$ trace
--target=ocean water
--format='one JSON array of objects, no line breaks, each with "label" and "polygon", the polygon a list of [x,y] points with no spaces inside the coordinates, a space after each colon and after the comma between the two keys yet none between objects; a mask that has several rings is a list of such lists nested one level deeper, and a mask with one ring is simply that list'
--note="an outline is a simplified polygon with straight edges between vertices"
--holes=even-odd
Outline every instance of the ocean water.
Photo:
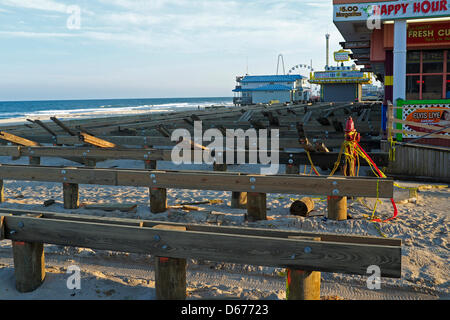
[{"label": "ocean water", "polygon": [[0,119],[29,118],[58,116],[67,118],[70,117],[88,117],[105,116],[117,114],[131,114],[141,112],[151,112],[195,109],[213,105],[232,105],[232,97],[217,97],[215,98],[173,98],[129,99],[83,100],[63,100],[59,101],[55,100],[47,101],[28,101],[0,102]]}]

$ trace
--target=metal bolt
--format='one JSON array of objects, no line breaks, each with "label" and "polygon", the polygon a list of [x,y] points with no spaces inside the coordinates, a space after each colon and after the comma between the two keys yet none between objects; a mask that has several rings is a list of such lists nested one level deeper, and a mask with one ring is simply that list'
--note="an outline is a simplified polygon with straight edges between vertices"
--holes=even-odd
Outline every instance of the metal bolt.
[{"label": "metal bolt", "polygon": [[155,174],[151,174],[150,177],[152,179],[154,179],[156,177]]},{"label": "metal bolt", "polygon": [[159,242],[161,239],[162,238],[158,235],[155,235],[154,238],[155,241]]},{"label": "metal bolt", "polygon": [[337,185],[337,181],[335,181],[332,183],[335,187]]},{"label": "metal bolt", "polygon": [[252,190],[255,190],[255,186],[253,184],[251,187]]},{"label": "metal bolt", "polygon": [[296,254],[294,254],[290,257],[292,260],[296,258]]},{"label": "metal bolt", "polygon": [[309,247],[305,247],[304,252],[308,254],[312,252],[312,249]]},{"label": "metal bolt", "polygon": [[334,189],[333,191],[333,195],[336,195],[334,196],[339,195],[339,190],[338,189]]},{"label": "metal bolt", "polygon": [[17,232],[14,230],[10,230],[9,234],[12,235],[16,234]]},{"label": "metal bolt", "polygon": [[85,152],[83,152],[83,156],[86,156],[88,154]]},{"label": "metal bolt", "polygon": [[156,180],[152,180],[152,183],[155,184],[158,182]]},{"label": "metal bolt", "polygon": [[250,182],[253,183],[255,183],[256,179],[252,177],[251,179],[250,177]]},{"label": "metal bolt", "polygon": [[168,248],[167,245],[163,245],[162,248],[163,250],[164,248],[164,250]]},{"label": "metal bolt", "polygon": [[62,170],[61,172],[62,174],[66,174],[66,170]]},{"label": "metal bolt", "polygon": [[291,164],[293,164],[294,161],[291,159],[289,159],[288,163]]},{"label": "metal bolt", "polygon": [[144,156],[144,159],[148,159],[148,155],[146,153]]},{"label": "metal bolt", "polygon": [[21,228],[25,227],[24,226],[24,224],[22,221],[18,223],[18,227]]},{"label": "metal bolt", "polygon": [[67,181],[67,178],[65,177],[64,176],[63,181]]}]

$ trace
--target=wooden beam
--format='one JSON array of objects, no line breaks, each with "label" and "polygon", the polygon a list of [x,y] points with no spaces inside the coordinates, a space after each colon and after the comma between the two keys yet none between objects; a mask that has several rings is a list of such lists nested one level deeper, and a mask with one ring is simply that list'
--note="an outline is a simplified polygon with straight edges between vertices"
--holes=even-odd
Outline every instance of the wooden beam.
[{"label": "wooden beam", "polygon": [[24,146],[39,146],[39,143],[17,136],[3,131],[0,131],[0,139],[2,139],[13,143],[16,144]]},{"label": "wooden beam", "polygon": [[[351,235],[334,234],[330,233],[322,234],[310,232],[290,231],[266,229],[216,226],[208,225],[186,224],[165,221],[164,225],[169,225],[175,228],[182,228],[191,231],[208,232],[252,236],[278,238],[306,237],[311,238],[321,237],[322,241],[359,244],[377,245],[399,247],[402,243],[400,239],[374,237]],[[161,225],[161,221],[142,220],[107,217],[98,217],[89,215],[69,214],[50,212],[0,208],[0,213],[7,215],[40,217],[44,219],[60,220],[108,224],[113,224],[127,226],[144,226],[149,228],[153,228],[157,225]]]},{"label": "wooden beam", "polygon": [[267,176],[261,175],[251,175],[229,172],[181,171],[156,171],[121,169],[75,168],[47,167],[43,166],[37,167],[13,165],[0,165],[0,179],[7,180],[42,181],[81,184],[110,185],[160,188],[193,189],[246,192],[299,194],[320,195],[330,195],[349,196],[393,198],[393,180],[389,179],[350,177],[335,176],[331,177],[323,177],[280,175]]},{"label": "wooden beam", "polygon": [[97,138],[84,132],[82,132],[79,134],[83,142],[94,145],[95,146],[103,148],[115,148],[118,146],[117,145],[111,142],[107,141],[103,139]]},{"label": "wooden beam", "polygon": [[65,124],[55,117],[51,117],[50,119],[54,122],[66,132],[70,135],[72,136],[76,136],[77,134],[77,132],[72,131],[70,128],[65,125]]},{"label": "wooden beam", "polygon": [[50,135],[54,136],[58,135],[45,124],[42,121],[38,120],[34,120],[34,123],[38,124],[40,126],[49,133],[50,133]]},{"label": "wooden beam", "polygon": [[[172,150],[152,149],[109,149],[78,147],[43,147],[43,146],[24,148],[19,148],[16,146],[0,146],[0,155],[18,157],[22,156],[39,157],[60,157],[79,162],[81,158],[78,158],[81,154],[83,159],[128,159],[150,161],[158,161],[156,160],[168,161],[172,160]],[[306,153],[304,152],[273,152],[272,157],[278,156],[279,163],[289,165],[293,168],[288,174],[298,174],[298,166],[310,163]],[[316,166],[321,167],[333,168],[338,157],[338,153],[323,153],[313,152],[310,154],[313,162]],[[389,163],[389,153],[385,152],[381,153],[367,153],[378,166],[387,166]],[[233,159],[237,159],[237,153],[243,153],[247,162],[249,158],[249,150],[235,150],[235,151],[224,152],[224,161],[225,163],[230,152]],[[146,166],[146,169],[156,169],[156,166]],[[321,147],[316,142],[316,147]],[[264,149],[259,152],[265,153]],[[194,155],[191,155],[192,160]]]},{"label": "wooden beam", "polygon": [[156,256],[183,259],[195,257],[196,259],[266,266],[283,267],[329,272],[366,275],[367,267],[374,264],[380,267],[382,277],[401,277],[401,247],[311,241],[307,240],[285,239],[189,231],[159,230],[143,227],[122,226],[110,224],[91,223],[26,217],[22,216],[5,216],[5,222],[7,230],[18,230],[18,232],[6,234],[6,238],[15,241],[37,242],[123,252],[152,254]]}]

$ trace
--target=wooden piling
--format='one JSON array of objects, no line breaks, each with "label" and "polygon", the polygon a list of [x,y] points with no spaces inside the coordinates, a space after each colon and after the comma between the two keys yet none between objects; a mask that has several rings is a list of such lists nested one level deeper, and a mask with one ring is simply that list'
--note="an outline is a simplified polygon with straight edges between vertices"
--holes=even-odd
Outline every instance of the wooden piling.
[{"label": "wooden piling", "polygon": [[247,193],[245,192],[232,192],[231,206],[232,208],[241,209],[246,209],[247,207]]},{"label": "wooden piling", "polygon": [[[161,257],[155,257],[155,281],[156,295],[158,300],[186,300],[186,259]],[[181,226],[157,225],[152,228],[154,229],[161,230],[169,230],[186,231],[186,227]]]},{"label": "wooden piling", "polygon": [[39,157],[29,157],[29,163],[30,165],[34,165],[39,166],[41,162],[40,160],[42,159]]},{"label": "wooden piling", "polygon": [[155,278],[156,296],[158,300],[186,300],[186,259],[180,259],[160,257],[156,257],[155,266]]},{"label": "wooden piling", "polygon": [[156,170],[157,168],[157,160],[146,160],[145,163],[145,169],[150,170]]},{"label": "wooden piling", "polygon": [[0,203],[3,203],[5,201],[4,194],[4,184],[3,180],[0,180]]},{"label": "wooden piling", "polygon": [[165,212],[167,209],[167,189],[161,188],[150,188],[150,208],[152,213],[156,214]]},{"label": "wooden piling", "polygon": [[85,161],[84,162],[86,167],[96,167],[96,159],[85,159]]},{"label": "wooden piling", "polygon": [[320,292],[321,276],[321,272],[313,271],[305,271],[293,269],[287,269],[287,287],[286,300],[320,300]]},{"label": "wooden piling", "polygon": [[79,207],[79,185],[77,184],[67,183],[63,183],[63,188],[64,208],[67,209],[78,209]]},{"label": "wooden piling", "polygon": [[44,248],[42,243],[30,243],[14,241],[12,242],[13,248],[13,254],[15,274],[16,284],[16,289],[22,293],[30,292],[36,290],[43,282],[45,278],[45,267]]},{"label": "wooden piling", "polygon": [[300,173],[300,169],[299,165],[293,165],[289,164],[287,165],[286,166],[286,174],[291,174],[298,175]]},{"label": "wooden piling", "polygon": [[267,211],[266,194],[264,193],[253,193],[249,192],[247,195],[247,207],[248,221],[253,222],[261,220],[267,220]]},{"label": "wooden piling", "polygon": [[347,220],[347,197],[332,196],[328,196],[328,213],[327,218],[331,220],[341,221],[346,220]]},{"label": "wooden piling", "polygon": [[[307,271],[295,269],[286,268],[287,276],[286,300],[320,300],[321,272],[315,271]],[[295,237],[288,237],[294,239],[299,239],[320,241],[322,239],[319,237]],[[311,254],[310,248],[305,248],[305,254]]]},{"label": "wooden piling", "polygon": [[227,166],[226,162],[225,164],[220,164],[214,163],[213,166],[213,171],[216,171],[223,172],[227,171]]},{"label": "wooden piling", "polygon": [[307,197],[305,197],[292,203],[290,209],[290,214],[293,215],[306,217],[308,216],[310,212],[314,210],[314,202],[311,198]]}]

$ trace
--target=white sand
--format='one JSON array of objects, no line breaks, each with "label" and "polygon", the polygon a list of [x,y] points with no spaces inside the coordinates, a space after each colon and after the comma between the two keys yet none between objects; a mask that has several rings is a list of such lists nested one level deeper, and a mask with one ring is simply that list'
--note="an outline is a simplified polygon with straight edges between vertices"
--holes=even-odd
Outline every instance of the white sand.
[{"label": "white sand", "polygon": [[[216,199],[222,199],[225,204],[203,205],[204,211],[184,213],[175,210],[156,215],[149,213],[148,188],[90,186],[80,185],[80,203],[137,203],[138,207],[135,213],[109,212],[82,209],[74,210],[63,210],[61,184],[14,181],[5,181],[5,196],[7,200],[0,207],[132,218],[155,220],[243,226],[375,236],[381,236],[373,224],[363,218],[363,214],[372,214],[369,210],[356,201],[348,206],[353,219],[343,222],[323,221],[321,217],[302,218],[289,216],[290,198],[300,198],[307,195],[290,195],[268,194],[269,220],[256,223],[248,223],[244,221],[245,210],[230,209],[230,192],[183,190],[168,190],[168,204]],[[403,239],[402,258],[402,280],[382,279],[382,290],[376,291],[366,289],[366,277],[327,273],[322,273],[322,295],[351,299],[449,299],[449,201],[449,188],[432,188],[420,192],[417,201],[398,203],[399,218],[392,222],[379,225],[385,236]],[[0,241],[0,299],[155,299],[153,261],[151,256],[47,245],[45,249],[48,272],[44,285],[31,294],[19,294],[14,287],[14,275],[10,240]],[[285,278],[279,274],[284,269],[191,260],[188,264],[188,293],[190,299],[283,299],[285,295]],[[71,291],[65,286],[68,275],[64,272],[72,263],[80,266],[82,273],[81,290]],[[143,161],[108,161],[99,164],[99,167],[144,168]],[[383,218],[389,218],[393,212],[390,201],[383,201],[376,213]],[[70,161],[46,158],[42,158],[42,165],[74,165]],[[318,200],[313,216],[326,214],[326,202]],[[27,163],[27,159],[13,161],[5,157],[0,157],[0,163]],[[406,191],[396,190],[396,200],[408,199]],[[45,209],[41,204],[47,199],[55,199],[57,203]],[[158,169],[173,169],[170,163],[158,162]],[[207,166],[195,166],[182,169],[212,169]],[[249,172],[249,166],[241,166],[239,170]],[[400,183],[405,186],[420,185],[412,183]],[[371,199],[367,203],[372,206],[375,200]],[[238,168],[231,166],[230,171]]]}]

